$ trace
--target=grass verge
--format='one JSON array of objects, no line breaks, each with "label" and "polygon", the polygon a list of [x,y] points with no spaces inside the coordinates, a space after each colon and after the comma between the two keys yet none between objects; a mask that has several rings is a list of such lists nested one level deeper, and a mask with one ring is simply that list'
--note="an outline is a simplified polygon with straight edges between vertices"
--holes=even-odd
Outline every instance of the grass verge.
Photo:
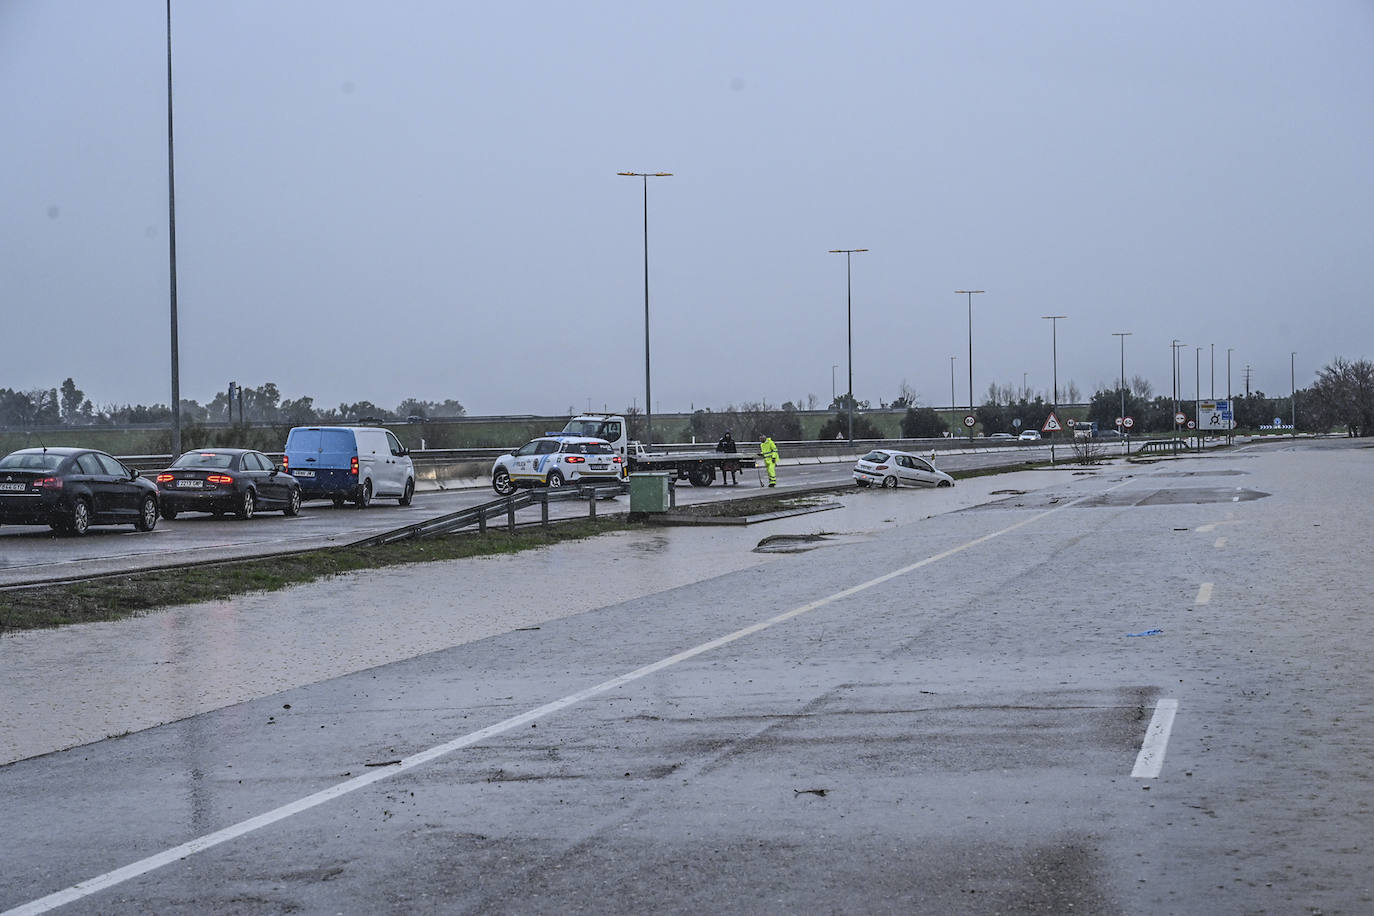
[{"label": "grass verge", "polygon": [[273,591],[353,571],[487,555],[508,554],[624,529],[624,519],[607,518],[562,522],[547,527],[520,528],[514,533],[492,528],[485,536],[474,533],[421,541],[407,541],[379,547],[344,547],[257,559],[132,574],[68,584],[0,591],[0,633],[62,626],[68,624],[116,620],[139,615],[159,608],[224,599],[249,592]]}]

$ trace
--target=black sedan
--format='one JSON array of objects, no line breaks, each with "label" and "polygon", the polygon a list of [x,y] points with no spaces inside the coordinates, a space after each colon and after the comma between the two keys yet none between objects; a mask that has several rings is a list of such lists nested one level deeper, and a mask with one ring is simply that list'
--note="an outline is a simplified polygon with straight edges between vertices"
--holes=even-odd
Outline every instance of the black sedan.
[{"label": "black sedan", "polygon": [[152,531],[157,522],[159,506],[157,486],[106,453],[84,448],[52,447],[21,449],[0,459],[0,524],[45,524],[62,533],[83,535],[91,525],[133,524],[139,531]]},{"label": "black sedan", "polygon": [[163,518],[173,519],[182,511],[210,512],[218,516],[232,511],[239,519],[249,519],[259,510],[282,510],[286,516],[298,516],[302,500],[300,484],[294,477],[278,468],[266,455],[254,450],[234,448],[211,448],[188,452],[180,456],[171,467],[156,474]]}]

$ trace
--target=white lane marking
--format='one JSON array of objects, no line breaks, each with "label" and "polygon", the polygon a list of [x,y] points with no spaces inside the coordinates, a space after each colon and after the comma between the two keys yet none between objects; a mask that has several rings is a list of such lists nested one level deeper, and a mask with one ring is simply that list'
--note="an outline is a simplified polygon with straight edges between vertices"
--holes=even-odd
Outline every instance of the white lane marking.
[{"label": "white lane marking", "polygon": [[1227,543],[1228,539],[1224,537],[1218,537],[1214,543],[1214,547],[1220,549],[1225,547]]},{"label": "white lane marking", "polygon": [[1214,585],[1208,581],[1200,584],[1194,603],[1196,605],[1204,605],[1210,602]]},{"label": "white lane marking", "polygon": [[1178,700],[1170,698],[1159,700],[1144,739],[1131,774],[1135,778],[1157,778],[1162,769],[1172,726],[1178,706]]},{"label": "white lane marking", "polygon": [[[935,555],[735,631],[572,694],[402,759],[399,764],[374,770],[240,822],[3,912],[0,916],[34,916],[75,901],[275,823],[494,736],[516,728],[718,648],[915,571],[1033,523],[1090,498],[1083,496]],[[1107,493],[1128,484],[1124,481],[1103,491]]]}]

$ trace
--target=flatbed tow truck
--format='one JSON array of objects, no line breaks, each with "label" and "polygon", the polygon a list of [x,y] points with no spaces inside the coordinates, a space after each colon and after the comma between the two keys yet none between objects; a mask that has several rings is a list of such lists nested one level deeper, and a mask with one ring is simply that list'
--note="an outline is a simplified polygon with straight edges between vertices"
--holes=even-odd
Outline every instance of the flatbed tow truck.
[{"label": "flatbed tow truck", "polygon": [[720,473],[755,467],[755,456],[745,453],[728,453],[711,450],[683,452],[649,452],[640,442],[628,439],[628,424],[624,416],[607,414],[585,414],[571,418],[562,431],[551,435],[572,435],[599,438],[608,442],[622,458],[625,473],[654,471],[674,473],[677,479],[686,480],[695,486],[709,486]]}]

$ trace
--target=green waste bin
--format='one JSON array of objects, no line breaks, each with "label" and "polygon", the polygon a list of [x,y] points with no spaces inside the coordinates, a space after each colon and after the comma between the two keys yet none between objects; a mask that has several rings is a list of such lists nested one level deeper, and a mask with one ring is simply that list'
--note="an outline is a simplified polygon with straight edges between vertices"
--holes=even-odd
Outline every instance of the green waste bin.
[{"label": "green waste bin", "polygon": [[670,474],[665,472],[639,472],[630,475],[630,513],[666,513],[669,509],[669,492]]}]

